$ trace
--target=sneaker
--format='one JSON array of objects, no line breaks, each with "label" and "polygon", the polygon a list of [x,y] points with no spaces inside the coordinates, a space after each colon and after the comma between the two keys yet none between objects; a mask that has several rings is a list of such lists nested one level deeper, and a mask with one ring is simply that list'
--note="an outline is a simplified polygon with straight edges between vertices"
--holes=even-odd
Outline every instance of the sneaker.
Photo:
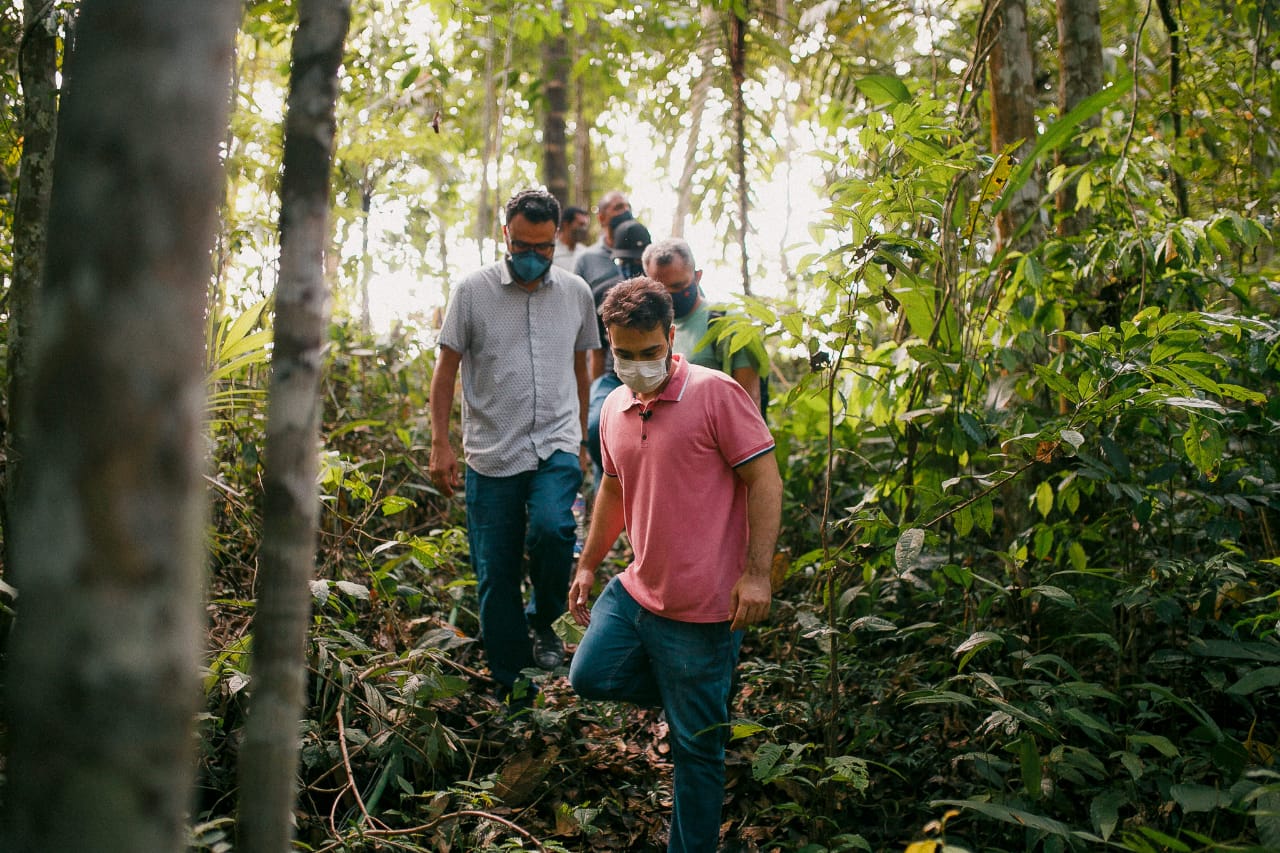
[{"label": "sneaker", "polygon": [[548,671],[553,670],[563,665],[565,660],[565,650],[562,642],[551,627],[547,626],[542,628],[535,628],[531,630],[533,655],[536,663],[540,668]]}]

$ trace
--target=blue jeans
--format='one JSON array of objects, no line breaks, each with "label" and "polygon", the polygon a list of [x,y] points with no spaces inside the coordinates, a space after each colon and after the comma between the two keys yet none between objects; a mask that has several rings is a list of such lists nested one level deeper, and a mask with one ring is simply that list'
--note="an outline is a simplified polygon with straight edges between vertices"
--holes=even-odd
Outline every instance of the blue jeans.
[{"label": "blue jeans", "polygon": [[599,430],[601,410],[604,401],[613,390],[623,384],[614,372],[610,371],[596,378],[591,384],[588,409],[586,447],[595,467],[596,482],[599,483],[602,469],[602,454]]},{"label": "blue jeans", "polygon": [[[484,649],[493,677],[509,691],[523,669],[534,666],[528,628],[548,628],[566,609],[567,592],[572,564],[576,528],[571,506],[583,478],[578,456],[558,450],[533,470],[506,477],[487,477],[467,468],[465,486],[468,537],[472,565],[477,577],[480,623]],[[524,557],[527,550],[532,593],[527,609],[523,605]]]},{"label": "blue jeans", "polygon": [[641,608],[615,576],[592,608],[590,624],[573,658],[569,678],[577,694],[589,699],[625,701],[664,709],[669,727],[674,767],[673,800],[669,852],[702,853],[717,850],[724,792],[729,693],[743,632],[730,630],[729,623],[688,623],[667,619]]}]

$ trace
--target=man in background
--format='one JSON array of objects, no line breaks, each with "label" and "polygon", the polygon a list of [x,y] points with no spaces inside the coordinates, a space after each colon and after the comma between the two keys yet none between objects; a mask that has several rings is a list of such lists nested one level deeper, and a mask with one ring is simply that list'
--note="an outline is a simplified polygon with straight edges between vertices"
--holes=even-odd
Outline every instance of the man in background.
[{"label": "man in background", "polygon": [[729,373],[745,390],[759,409],[761,405],[761,374],[763,366],[756,363],[745,347],[729,356],[726,342],[711,343],[704,347],[697,347],[706,335],[713,317],[700,288],[702,271],[697,268],[691,248],[685,240],[672,237],[653,243],[645,249],[642,258],[644,274],[663,285],[672,299],[675,331],[674,349],[690,362]]},{"label": "man in background", "polygon": [[[572,507],[587,461],[583,441],[589,380],[586,351],[600,347],[591,291],[579,277],[552,265],[560,208],[555,198],[543,190],[525,190],[512,197],[506,207],[506,259],[481,268],[454,287],[439,337],[439,354],[430,389],[431,434],[429,477],[442,494],[450,496],[464,481],[448,434],[458,370],[462,373],[462,444],[466,466],[465,492],[471,563],[476,574],[483,646],[493,678],[512,707],[528,706],[535,688],[520,672],[535,664],[549,670],[564,663],[564,648],[551,625],[564,611],[576,535]],[[526,608],[522,598],[526,550],[532,594]]]},{"label": "man in background", "polygon": [[589,225],[589,213],[581,207],[570,206],[565,208],[562,214],[553,261],[555,265],[572,272],[579,256],[586,248]]},{"label": "man in background", "polygon": [[613,231],[619,224],[632,218],[630,202],[620,190],[612,190],[603,195],[597,205],[596,213],[601,235],[596,243],[583,250],[575,263],[574,272],[583,278],[594,292],[603,284],[617,280],[618,273],[612,259]]},{"label": "man in background", "polygon": [[[616,272],[615,278],[605,280],[593,290],[593,298],[598,312],[610,289],[620,282],[643,274],[642,255],[651,242],[650,231],[640,222],[632,218],[622,222],[614,228],[611,253]],[[599,321],[598,332],[604,346],[592,355],[592,383],[589,399],[587,426],[587,448],[592,460],[597,479],[601,470],[601,456],[599,434],[599,421],[601,406],[610,393],[622,383],[614,372],[612,354],[606,343],[604,323]]]}]

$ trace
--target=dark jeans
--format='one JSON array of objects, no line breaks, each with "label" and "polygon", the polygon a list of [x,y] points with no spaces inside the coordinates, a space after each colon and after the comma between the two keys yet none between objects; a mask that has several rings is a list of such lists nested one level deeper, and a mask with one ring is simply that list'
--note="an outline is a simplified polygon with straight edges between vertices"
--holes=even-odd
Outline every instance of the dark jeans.
[{"label": "dark jeans", "polygon": [[[489,477],[467,469],[465,486],[468,537],[472,565],[477,578],[481,631],[485,652],[493,677],[509,691],[523,669],[534,666],[528,628],[548,628],[566,609],[567,591],[572,564],[576,528],[571,506],[583,478],[578,456],[558,450],[534,470],[507,477]],[[524,557],[527,550],[532,591],[527,609],[523,606]]]},{"label": "dark jeans", "polygon": [[570,671],[571,685],[583,698],[626,701],[648,706],[662,706],[667,716],[674,767],[673,802],[669,851],[684,853],[706,853],[717,849],[724,792],[729,693],[742,633],[731,631],[728,623],[688,623],[667,619],[641,608],[615,576],[592,608],[590,624],[573,658]]}]

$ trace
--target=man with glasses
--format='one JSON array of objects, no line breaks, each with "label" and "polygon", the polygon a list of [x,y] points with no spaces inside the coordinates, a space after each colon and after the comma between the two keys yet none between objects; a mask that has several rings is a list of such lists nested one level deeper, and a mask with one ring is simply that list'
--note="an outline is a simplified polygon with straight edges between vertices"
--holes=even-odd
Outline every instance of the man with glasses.
[{"label": "man with glasses", "polygon": [[[587,352],[600,346],[591,291],[581,278],[551,264],[561,209],[555,198],[544,190],[524,190],[506,204],[504,233],[508,257],[467,276],[453,291],[439,337],[439,355],[431,385],[431,442],[429,476],[439,492],[450,497],[464,480],[448,435],[458,370],[462,373],[462,444],[465,461],[465,493],[470,554],[477,581],[482,642],[492,675],[512,708],[527,707],[536,689],[520,672],[530,666],[554,669],[564,662],[564,648],[551,626],[564,611],[576,535],[572,507],[588,458],[583,445],[589,383]],[[525,553],[532,592],[526,608],[522,595]]]}]

